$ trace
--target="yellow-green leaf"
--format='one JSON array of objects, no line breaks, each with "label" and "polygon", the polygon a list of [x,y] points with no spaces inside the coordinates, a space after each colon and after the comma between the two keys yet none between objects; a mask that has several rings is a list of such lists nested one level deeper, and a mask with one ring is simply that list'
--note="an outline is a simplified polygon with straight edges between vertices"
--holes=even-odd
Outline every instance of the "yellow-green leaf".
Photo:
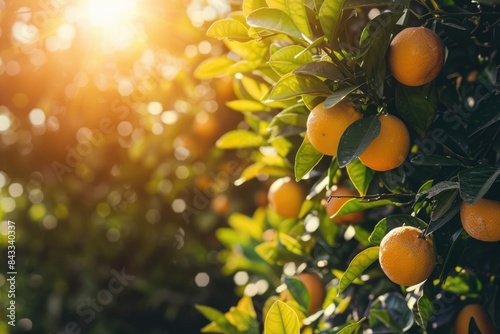
[{"label": "yellow-green leaf", "polygon": [[197,79],[204,80],[211,79],[225,74],[228,70],[235,62],[231,60],[224,56],[209,58],[200,63],[196,69],[194,74]]},{"label": "yellow-green leaf", "polygon": [[250,40],[247,27],[240,22],[236,20],[230,19],[223,19],[213,23],[207,30],[207,36],[215,38],[221,40],[226,38],[231,40],[242,41],[246,41]]},{"label": "yellow-green leaf", "polygon": [[278,300],[273,305],[269,311],[265,320],[264,328],[265,334],[300,334],[300,326],[298,317],[296,313],[287,305],[283,302]]},{"label": "yellow-green leaf", "polygon": [[225,134],[218,140],[216,144],[218,148],[225,149],[245,148],[262,146],[267,144],[267,141],[259,135],[253,132],[245,130],[234,130]]},{"label": "yellow-green leaf", "polygon": [[363,197],[366,193],[375,173],[374,171],[370,169],[365,166],[357,159],[348,164],[346,168],[348,175],[354,186]]},{"label": "yellow-green leaf", "polygon": [[269,100],[284,100],[300,96],[304,94],[317,95],[323,95],[327,96],[331,93],[327,85],[321,80],[314,76],[289,74],[282,77],[273,88],[268,97]]},{"label": "yellow-green leaf", "polygon": [[343,292],[357,277],[379,257],[379,246],[374,246],[376,247],[371,247],[364,250],[355,256],[349,265],[349,266],[340,280],[339,285],[339,294]]},{"label": "yellow-green leaf", "polygon": [[312,34],[306,10],[304,0],[288,0],[286,1],[288,12],[297,26],[300,30],[305,36],[311,36]]},{"label": "yellow-green leaf", "polygon": [[273,70],[275,70],[278,74],[283,75],[290,73],[304,64],[309,63],[313,61],[312,56],[309,52],[304,52],[306,48],[296,45],[290,45],[292,46],[287,46],[280,49],[270,56],[269,64]]},{"label": "yellow-green leaf", "polygon": [[306,175],[320,162],[323,157],[323,154],[319,152],[311,145],[309,141],[306,137],[301,145],[298,150],[296,156],[294,168],[295,177],[296,181],[299,181]]}]

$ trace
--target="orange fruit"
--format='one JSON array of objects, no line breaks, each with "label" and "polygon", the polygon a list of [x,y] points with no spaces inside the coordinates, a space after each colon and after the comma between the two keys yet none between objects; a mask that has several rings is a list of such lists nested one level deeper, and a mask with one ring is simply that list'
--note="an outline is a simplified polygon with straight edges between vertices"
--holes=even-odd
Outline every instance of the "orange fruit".
[{"label": "orange fruit", "polygon": [[437,34],[428,28],[422,27],[411,27],[403,30],[395,36],[390,45],[388,56],[388,62],[389,68],[396,80],[405,85],[410,86],[418,86],[423,85],[433,80],[440,72],[444,64],[445,51],[443,43]]},{"label": "orange fruit", "polygon": [[404,123],[398,118],[392,115],[385,114],[379,117],[381,124],[380,131],[378,135],[369,145],[366,149],[359,157],[360,161],[366,166],[376,171],[387,171],[399,167],[405,160],[410,148],[410,135]]},{"label": "orange fruit", "polygon": [[289,218],[297,218],[300,212],[301,207],[306,195],[304,191],[300,185],[289,177],[285,177],[277,180],[270,186],[268,193],[268,201],[271,208],[282,217]]},{"label": "orange fruit", "polygon": [[[299,279],[304,285],[310,297],[310,301],[308,310],[308,314],[313,314],[317,312],[322,309],[324,300],[326,296],[326,290],[323,283],[322,279],[317,275],[313,273],[301,273],[295,276],[295,278]],[[284,290],[280,295],[281,299],[286,301],[291,299],[292,297],[288,290]]]},{"label": "orange fruit", "polygon": [[313,147],[320,152],[326,155],[332,156],[336,156],[340,139],[345,130],[353,123],[362,117],[360,113],[355,110],[352,102],[342,101],[331,108],[325,109],[324,107],[324,103],[321,103],[312,109],[308,117],[306,135]]},{"label": "orange fruit", "polygon": [[219,194],[210,201],[211,208],[217,215],[222,216],[226,216],[230,211],[231,206],[231,202],[228,196],[224,194]]},{"label": "orange fruit", "polygon": [[383,238],[380,244],[380,248],[379,261],[382,269],[388,278],[395,283],[405,286],[410,286],[418,284],[424,281],[429,277],[433,270],[435,265],[435,253],[432,240],[428,238],[421,237],[422,233],[420,229],[410,226],[401,226],[393,229]]},{"label": "orange fruit", "polygon": [[476,324],[482,334],[492,334],[497,333],[490,320],[484,308],[479,304],[470,304],[461,309],[459,313],[457,314],[454,325],[455,333],[458,334],[469,334],[469,324],[472,318],[474,318]]},{"label": "orange fruit", "polygon": [[[332,221],[337,224],[355,224],[359,223],[363,221],[365,217],[364,211],[355,212],[331,218]],[[351,199],[349,197],[345,197],[339,198],[331,197],[327,203],[325,207],[328,216],[331,216],[337,212],[342,206],[346,202]],[[343,186],[339,186],[336,190],[331,192],[330,196],[356,196],[360,195],[357,192]]]},{"label": "orange fruit", "polygon": [[460,216],[463,228],[472,238],[482,241],[491,242],[500,241],[500,223],[499,219],[500,215],[500,202],[482,198],[472,205],[463,202],[460,209]]}]

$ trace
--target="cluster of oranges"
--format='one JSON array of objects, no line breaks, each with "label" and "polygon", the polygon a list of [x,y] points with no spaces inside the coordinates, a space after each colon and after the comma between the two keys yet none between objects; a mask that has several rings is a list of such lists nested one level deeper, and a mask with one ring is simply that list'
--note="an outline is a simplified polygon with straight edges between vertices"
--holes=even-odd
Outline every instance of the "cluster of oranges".
[{"label": "cluster of oranges", "polygon": [[[436,253],[432,239],[424,235],[423,231],[418,228],[410,226],[400,226],[389,231],[380,243],[379,260],[381,268],[388,278],[399,285],[410,286],[423,283],[435,269]],[[419,86],[434,80],[444,66],[444,46],[439,37],[430,29],[419,27],[404,29],[392,40],[388,55],[388,63],[391,73],[398,82],[408,86]],[[307,120],[306,138],[317,151],[327,156],[337,156],[341,139],[347,128],[363,117],[352,101],[342,101],[327,109],[322,102],[312,109]],[[384,113],[378,116],[380,121],[380,132],[360,155],[359,160],[367,167],[375,171],[386,171],[399,167],[406,160],[410,147],[410,134],[403,121],[396,116]],[[473,238],[487,242],[500,241],[500,226],[497,221],[500,216],[500,202],[481,199],[472,205],[463,202],[459,213],[464,230]],[[268,201],[271,208],[284,218],[298,218],[306,195],[301,185],[287,176],[276,181],[271,186],[268,193]],[[367,215],[363,211],[340,215],[336,215],[340,208],[351,198],[358,197],[358,192],[344,186],[337,186],[329,195],[329,200],[325,205],[326,212],[333,222],[340,225],[363,223]],[[485,312],[478,303],[463,308],[456,317],[456,334],[468,328],[469,319],[474,318],[482,333],[493,333],[494,329]],[[302,273],[295,276],[303,282],[312,299],[307,313],[311,314],[321,309],[325,294],[324,284],[321,278],[313,273]],[[285,300],[291,298],[289,293],[285,291],[280,297]]]}]

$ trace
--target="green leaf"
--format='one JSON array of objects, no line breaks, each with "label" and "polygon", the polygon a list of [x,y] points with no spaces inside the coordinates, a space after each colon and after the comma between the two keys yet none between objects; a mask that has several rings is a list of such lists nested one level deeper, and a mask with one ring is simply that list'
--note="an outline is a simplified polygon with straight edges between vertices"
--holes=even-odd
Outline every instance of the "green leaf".
[{"label": "green leaf", "polygon": [[431,198],[442,192],[447,190],[458,189],[459,187],[459,182],[449,181],[443,181],[434,185],[428,189],[419,193],[416,195],[416,199],[418,199],[424,195],[428,196],[427,197],[427,198]]},{"label": "green leaf", "polygon": [[412,158],[411,163],[415,165],[424,166],[434,166],[438,167],[445,166],[461,166],[461,162],[453,158],[447,156],[432,154],[419,154]]},{"label": "green leaf", "polygon": [[282,12],[287,12],[288,9],[286,4],[286,0],[266,0],[268,7],[278,9],[284,11]]},{"label": "green leaf", "polygon": [[338,294],[340,294],[367,268],[379,257],[379,246],[375,246],[366,249],[356,255],[351,262],[340,280]]},{"label": "green leaf", "polygon": [[292,308],[283,302],[278,300],[272,306],[267,314],[264,325],[264,330],[266,334],[300,334],[300,327],[299,320],[297,315]]},{"label": "green leaf", "polygon": [[436,312],[433,305],[432,301],[427,295],[424,289],[424,292],[417,302],[418,312],[418,314],[420,318],[421,323],[423,324],[423,328],[427,328],[427,326],[430,320],[435,316]]},{"label": "green leaf", "polygon": [[282,33],[301,40],[303,39],[302,34],[300,30],[289,15],[285,12],[279,9],[271,8],[259,8],[254,11],[247,16],[247,22],[250,26],[264,28],[275,32]]},{"label": "green leaf", "polygon": [[427,236],[439,229],[456,216],[460,209],[461,204],[462,200],[457,195],[449,205],[449,209],[446,211],[440,216],[436,220],[432,220],[429,224],[429,225],[425,231],[425,236]]},{"label": "green leaf", "polygon": [[364,317],[359,320],[359,321],[348,325],[343,328],[339,331],[338,330],[337,334],[353,334],[357,333],[361,325],[366,319],[366,317]]},{"label": "green leaf", "polygon": [[232,149],[241,148],[258,147],[267,145],[267,141],[259,135],[253,132],[245,130],[233,130],[225,134],[218,140],[216,144],[218,148],[223,149]]},{"label": "green leaf", "polygon": [[349,213],[361,211],[372,208],[377,207],[388,205],[399,205],[399,203],[396,203],[390,200],[385,199],[381,200],[365,201],[359,198],[352,198],[343,204],[343,206],[335,213],[331,217],[331,218]]},{"label": "green leaf", "polygon": [[[478,108],[473,112],[470,118],[467,128],[467,133],[469,137],[470,137],[492,125],[500,120],[500,114],[498,111],[498,106],[500,103],[500,94],[489,93],[487,98],[483,98],[483,100],[479,102]],[[494,72],[498,71],[495,67]]]},{"label": "green leaf", "polygon": [[459,264],[466,250],[466,246],[468,235],[461,227],[453,235],[450,240],[451,244],[448,250],[441,270],[440,281],[444,282],[451,271],[453,271]]},{"label": "green leaf", "polygon": [[273,119],[269,125],[270,128],[279,124],[291,125],[306,128],[308,113],[309,115],[309,110],[301,103],[299,103],[286,108],[276,115]]},{"label": "green leaf", "polygon": [[402,117],[420,136],[424,137],[427,130],[432,123],[435,117],[437,108],[438,100],[436,85],[432,82],[423,86],[411,87],[400,84],[397,85],[396,90],[396,104],[398,111]]},{"label": "green leaf", "polygon": [[268,62],[272,69],[276,71],[278,74],[283,75],[287,74],[293,71],[297,68],[304,64],[309,63],[313,61],[312,56],[309,52],[302,52],[306,49],[297,45],[293,45],[284,47],[275,52],[270,58]]},{"label": "green leaf", "polygon": [[304,284],[300,279],[293,277],[285,277],[284,282],[286,284],[289,291],[292,296],[305,311],[309,310],[310,301],[310,297],[308,292]]},{"label": "green leaf", "polygon": [[312,36],[312,32],[309,24],[309,20],[307,14],[305,4],[303,0],[286,0],[288,11],[292,19],[301,32],[306,36]]},{"label": "green leaf", "polygon": [[290,252],[299,256],[305,256],[301,243],[295,238],[294,237],[284,233],[278,233],[278,239],[281,245],[282,245]]},{"label": "green leaf", "polygon": [[288,74],[282,77],[275,85],[270,93],[268,98],[270,101],[277,100],[284,100],[294,98],[304,94],[319,95],[326,95],[331,93],[327,85],[322,81],[316,77],[312,76]]},{"label": "green leaf", "polygon": [[267,7],[266,1],[264,0],[243,0],[242,7],[243,14],[245,17],[249,15],[250,13],[259,8],[266,7]]},{"label": "green leaf", "polygon": [[332,223],[332,220],[326,215],[322,215],[320,218],[320,224],[319,229],[322,236],[329,246],[331,246],[335,245],[336,235],[337,237],[339,229],[339,225]]},{"label": "green leaf", "polygon": [[226,106],[236,111],[243,112],[254,112],[267,111],[270,109],[269,108],[261,103],[261,102],[249,100],[232,100],[234,101],[230,101],[226,102]]},{"label": "green leaf", "polygon": [[358,158],[347,165],[347,171],[349,178],[355,187],[362,196],[366,195],[368,189],[375,173],[374,171],[367,167],[363,165]]},{"label": "green leaf", "polygon": [[345,78],[341,71],[332,63],[327,61],[314,61],[300,66],[300,67],[294,70],[293,74],[299,74],[316,76],[325,78],[330,80],[334,82],[343,81]]},{"label": "green leaf", "polygon": [[386,59],[386,53],[390,43],[390,38],[394,27],[403,13],[384,12],[368,23],[362,34],[361,48],[366,50],[363,56],[363,65],[368,82],[372,85],[380,98],[383,98],[385,74],[387,66]]},{"label": "green leaf", "polygon": [[238,334],[237,328],[232,324],[228,320],[223,313],[213,308],[207,306],[199,305],[195,305],[195,308],[201,313],[209,320],[214,322],[218,327],[222,329],[228,334]]},{"label": "green leaf", "polygon": [[442,192],[433,197],[434,202],[430,216],[433,221],[438,219],[449,210],[459,191],[458,189],[450,189]]},{"label": "green leaf", "polygon": [[500,168],[495,168],[491,166],[483,165],[479,165],[463,171],[459,172],[458,176],[460,187],[460,195],[464,201],[470,205],[475,203],[485,195],[496,180],[500,174]]},{"label": "green leaf", "polygon": [[340,89],[331,94],[324,102],[324,108],[327,109],[332,107],[343,100],[351,93],[359,88],[361,86],[357,86],[353,87],[348,87]]},{"label": "green leaf", "polygon": [[258,162],[251,165],[244,169],[244,170],[241,174],[239,179],[234,182],[236,186],[242,185],[244,183],[261,175],[274,176],[279,177],[288,176],[290,173],[289,168],[273,166],[270,166],[260,162]]},{"label": "green leaf", "polygon": [[325,0],[321,6],[318,15],[321,27],[330,45],[333,45],[334,41],[336,41],[338,37],[338,33],[342,17],[342,9],[344,4],[344,0]]},{"label": "green leaf", "polygon": [[247,27],[240,22],[236,20],[232,19],[223,19],[213,23],[207,30],[207,36],[221,40],[226,38],[231,40],[240,41],[249,41],[250,39]]},{"label": "green leaf", "polygon": [[309,141],[305,138],[303,142],[299,148],[296,155],[294,167],[294,172],[296,181],[299,181],[306,175],[320,162],[323,157],[323,154],[319,152],[311,145]]},{"label": "green leaf", "polygon": [[407,225],[405,226],[424,227],[428,225],[419,218],[404,214],[399,214],[397,215],[392,215],[382,219],[377,223],[368,239],[372,244],[379,245],[385,235],[391,230],[396,227]]},{"label": "green leaf", "polygon": [[344,5],[344,9],[354,9],[364,7],[370,7],[385,6],[392,7],[398,11],[402,11],[409,6],[410,0],[399,0],[401,1],[387,0],[346,0]]},{"label": "green leaf", "polygon": [[359,119],[349,126],[342,135],[339,143],[338,152],[338,157],[339,167],[343,168],[356,159],[364,152],[369,145],[377,136],[380,132],[381,124],[379,120],[376,116],[372,116]]},{"label": "green leaf", "polygon": [[231,60],[224,56],[209,58],[200,63],[194,72],[194,76],[198,79],[203,80],[211,79],[225,74],[228,70],[235,62]]},{"label": "green leaf", "polygon": [[387,293],[387,294],[380,296],[372,305],[369,312],[370,322],[371,325],[376,325],[371,320],[375,318],[382,322],[387,327],[397,333],[402,333],[408,331],[412,326],[414,322],[414,317],[413,313],[409,308],[406,300],[399,293]]}]

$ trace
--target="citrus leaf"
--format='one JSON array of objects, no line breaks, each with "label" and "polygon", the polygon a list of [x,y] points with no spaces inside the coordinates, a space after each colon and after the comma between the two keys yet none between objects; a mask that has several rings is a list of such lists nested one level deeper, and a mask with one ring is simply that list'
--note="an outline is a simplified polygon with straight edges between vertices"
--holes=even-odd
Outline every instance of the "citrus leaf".
[{"label": "citrus leaf", "polygon": [[237,328],[232,324],[229,321],[222,312],[210,307],[201,305],[195,305],[195,308],[201,313],[209,320],[215,323],[219,328],[223,329],[225,333],[230,334],[238,334]]},{"label": "citrus leaf", "polygon": [[403,13],[384,12],[368,23],[362,34],[361,48],[366,50],[363,56],[363,65],[368,82],[374,87],[379,97],[383,97],[384,87],[384,82],[387,65],[386,60],[386,53],[389,46],[391,34],[394,27]]},{"label": "citrus leaf", "polygon": [[300,279],[293,277],[285,277],[284,282],[287,286],[290,293],[294,299],[302,308],[303,306],[304,311],[309,309],[310,301],[310,297],[308,292],[304,284]]},{"label": "citrus leaf", "polygon": [[426,166],[460,166],[461,162],[460,161],[447,156],[438,155],[432,154],[419,154],[411,159],[411,163],[415,165]]},{"label": "citrus leaf", "polygon": [[300,30],[289,15],[285,12],[279,9],[271,8],[259,8],[254,11],[247,16],[247,22],[250,26],[264,28],[276,32],[285,34],[298,39],[303,39],[302,35]]},{"label": "citrus leaf", "polygon": [[270,109],[261,103],[262,102],[247,100],[232,100],[234,101],[230,101],[226,102],[226,106],[236,111],[243,112],[254,112],[267,111]]},{"label": "citrus leaf", "polygon": [[319,152],[312,146],[306,137],[303,142],[299,148],[296,155],[294,167],[294,172],[296,181],[299,181],[306,175],[320,162],[323,157],[323,154]]},{"label": "citrus leaf", "polygon": [[445,282],[446,278],[451,271],[458,266],[466,249],[466,243],[468,238],[468,234],[461,228],[455,232],[451,238],[451,244],[448,250],[445,261],[441,270],[440,281]]},{"label": "citrus leaf", "polygon": [[309,52],[302,52],[306,49],[297,45],[291,45],[280,49],[270,56],[269,62],[268,62],[272,69],[276,71],[278,74],[283,75],[287,74],[293,71],[297,68],[304,64],[309,63],[313,61],[312,56]]},{"label": "citrus leaf", "polygon": [[348,325],[343,328],[339,331],[338,330],[337,334],[354,334],[358,332],[358,330],[363,322],[366,320],[366,316],[359,320],[359,321]]},{"label": "citrus leaf", "polygon": [[382,219],[377,223],[368,239],[372,244],[379,245],[385,235],[391,230],[396,227],[407,225],[405,226],[424,227],[428,225],[419,218],[404,214],[400,214],[398,215],[392,215]]},{"label": "citrus leaf", "polygon": [[351,262],[340,280],[338,294],[341,294],[354,280],[379,257],[379,246],[375,246],[366,249],[356,255]]},{"label": "citrus leaf", "polygon": [[338,103],[345,99],[348,95],[359,88],[361,86],[356,86],[354,87],[348,87],[341,89],[338,90],[333,93],[325,99],[324,104],[324,108],[328,109],[334,106]]},{"label": "citrus leaf", "polygon": [[249,41],[250,39],[247,27],[240,22],[236,20],[232,19],[222,19],[215,22],[208,28],[207,32],[207,36],[221,40],[226,38],[231,40],[240,41]]},{"label": "citrus leaf", "polygon": [[371,117],[361,118],[349,126],[342,135],[339,143],[338,154],[339,167],[343,168],[356,159],[364,152],[369,145],[377,136],[380,132],[381,124],[378,118],[374,116]]},{"label": "citrus leaf", "polygon": [[396,104],[398,111],[402,117],[420,136],[424,137],[428,128],[435,118],[438,101],[436,85],[432,82],[423,86],[411,87],[400,84],[397,85],[396,90]]},{"label": "citrus leaf", "polygon": [[300,334],[300,326],[297,314],[293,310],[290,306],[286,305],[284,302],[277,300],[270,309],[267,314],[264,325],[264,330],[266,334]]},{"label": "citrus leaf", "polygon": [[302,65],[293,72],[295,74],[300,74],[317,76],[325,78],[335,82],[341,81],[345,79],[344,75],[342,73],[333,63],[326,61],[316,61],[314,62],[310,62],[306,64]]},{"label": "citrus leaf", "polygon": [[277,9],[287,12],[288,9],[286,4],[286,0],[266,0],[268,7]]},{"label": "citrus leaf", "polygon": [[346,169],[349,177],[354,186],[363,197],[366,193],[375,174],[375,172],[369,168],[363,165],[359,159],[356,159],[349,164],[348,164]]},{"label": "citrus leaf", "polygon": [[302,33],[306,36],[312,36],[312,32],[310,27],[308,18],[304,1],[302,0],[286,0],[288,11],[293,21]]},{"label": "citrus leaf", "polygon": [[[467,128],[467,133],[469,137],[473,136],[480,131],[499,121],[500,119],[500,114],[498,111],[498,106],[500,103],[500,94],[496,94],[490,93],[488,97],[479,102],[478,108],[473,112],[470,118]],[[494,71],[496,72],[496,68]]]},{"label": "citrus leaf", "polygon": [[444,214],[449,210],[455,198],[458,194],[459,190],[457,189],[449,189],[451,190],[446,190],[433,197],[434,202],[430,216],[432,221],[436,220]]},{"label": "citrus leaf", "polygon": [[[344,9],[352,9],[364,7],[368,7],[387,6],[399,9],[400,12],[409,6],[410,0],[400,0],[402,1],[386,0],[346,0],[344,5]],[[392,7],[396,5],[398,7]]]},{"label": "citrus leaf", "polygon": [[284,100],[294,98],[304,94],[319,95],[325,95],[330,94],[330,90],[326,84],[318,78],[313,76],[288,74],[282,77],[275,85],[270,93],[268,98],[270,101],[277,100]]},{"label": "citrus leaf", "polygon": [[458,214],[462,201],[460,197],[456,196],[450,205],[448,210],[438,218],[437,219],[430,222],[429,225],[425,231],[425,236],[427,236],[434,232],[443,226],[452,219]]},{"label": "citrus leaf", "polygon": [[266,7],[267,7],[266,1],[264,0],[243,0],[242,7],[243,14],[245,17],[249,15],[250,13],[259,8]]},{"label": "citrus leaf", "polygon": [[344,0],[325,0],[321,6],[318,15],[321,27],[329,43],[333,45],[334,41],[338,39],[338,32],[340,25],[342,17],[342,9],[344,4]]},{"label": "citrus leaf", "polygon": [[417,302],[418,312],[418,314],[420,318],[421,323],[423,324],[423,328],[427,328],[428,323],[435,317],[436,311],[432,302],[432,301],[427,295],[424,289],[424,292]]},{"label": "citrus leaf", "polygon": [[230,60],[225,56],[218,57],[209,58],[200,63],[194,72],[194,76],[198,79],[203,80],[211,79],[225,74],[228,70],[234,63],[234,61]]},{"label": "citrus leaf", "polygon": [[233,183],[237,186],[241,185],[244,183],[261,175],[275,176],[277,177],[288,176],[290,172],[289,173],[289,168],[280,167],[274,166],[269,166],[260,162],[258,162],[251,165],[244,169],[239,178]]},{"label": "citrus leaf", "polygon": [[400,204],[387,199],[370,201],[363,201],[359,198],[352,198],[343,204],[341,208],[335,213],[330,217],[332,218],[342,215],[354,212],[362,211],[368,209],[388,205],[398,205]]},{"label": "citrus leaf", "polygon": [[460,186],[460,195],[464,201],[471,205],[475,203],[485,195],[496,180],[500,174],[500,168],[495,168],[491,166],[483,165],[479,165],[466,170],[464,170],[458,173],[458,177]]},{"label": "citrus leaf", "polygon": [[431,198],[444,191],[454,189],[458,189],[459,187],[459,182],[449,181],[443,181],[434,185],[428,189],[419,193],[416,195],[416,199],[418,199],[424,195],[428,196],[427,197],[427,198]]},{"label": "citrus leaf", "polygon": [[245,148],[254,147],[259,147],[265,145],[267,145],[267,141],[259,135],[253,132],[245,130],[234,130],[225,134],[218,140],[216,144],[218,148],[225,149]]}]

